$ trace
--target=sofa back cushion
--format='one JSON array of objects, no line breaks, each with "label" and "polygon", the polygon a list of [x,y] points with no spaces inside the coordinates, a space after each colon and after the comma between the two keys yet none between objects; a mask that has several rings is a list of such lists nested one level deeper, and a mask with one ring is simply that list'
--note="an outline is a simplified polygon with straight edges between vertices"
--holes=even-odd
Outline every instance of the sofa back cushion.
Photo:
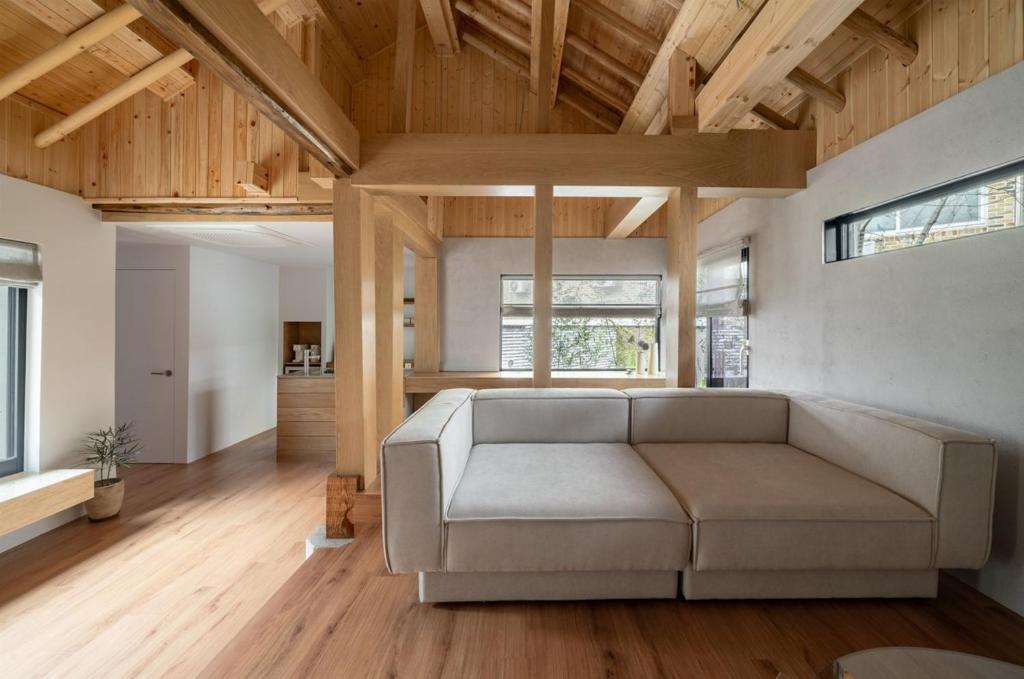
[{"label": "sofa back cushion", "polygon": [[629,399],[624,393],[611,389],[526,389],[490,389],[477,391],[474,396],[473,409],[474,444],[497,443],[628,443]]},{"label": "sofa back cushion", "polygon": [[740,443],[745,442],[768,443],[786,443],[788,432],[788,398],[782,394],[744,389],[630,389],[625,392],[630,397],[632,407],[631,442],[635,444],[646,443]]}]

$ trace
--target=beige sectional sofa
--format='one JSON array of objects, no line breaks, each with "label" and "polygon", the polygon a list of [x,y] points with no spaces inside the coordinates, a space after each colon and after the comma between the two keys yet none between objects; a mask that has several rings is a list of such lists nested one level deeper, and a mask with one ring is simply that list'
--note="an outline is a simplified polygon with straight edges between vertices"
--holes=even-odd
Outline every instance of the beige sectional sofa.
[{"label": "beige sectional sofa", "polygon": [[647,598],[685,598],[934,597],[938,568],[979,568],[988,557],[996,458],[992,440],[915,419],[816,396],[740,390],[658,389],[508,389],[480,390],[454,389],[439,393],[384,440],[381,462],[385,553],[389,571],[419,574],[421,601]]}]

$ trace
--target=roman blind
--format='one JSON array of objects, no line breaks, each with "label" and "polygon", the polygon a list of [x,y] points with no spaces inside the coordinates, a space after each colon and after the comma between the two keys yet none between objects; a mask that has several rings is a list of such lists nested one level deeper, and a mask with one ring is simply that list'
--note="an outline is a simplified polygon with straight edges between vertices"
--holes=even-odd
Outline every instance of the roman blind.
[{"label": "roman blind", "polygon": [[5,239],[0,239],[0,284],[20,286],[33,286],[39,284],[42,280],[42,273],[41,260],[38,245]]},{"label": "roman blind", "polygon": [[748,268],[747,254],[750,240],[745,238],[698,254],[697,287],[697,317],[727,317],[744,316],[748,314],[748,288],[747,284]]}]

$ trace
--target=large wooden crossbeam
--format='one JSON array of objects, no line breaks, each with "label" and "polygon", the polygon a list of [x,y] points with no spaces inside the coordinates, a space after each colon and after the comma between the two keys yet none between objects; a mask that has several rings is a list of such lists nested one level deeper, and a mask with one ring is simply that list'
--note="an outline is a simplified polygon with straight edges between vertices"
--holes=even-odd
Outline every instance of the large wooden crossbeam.
[{"label": "large wooden crossbeam", "polygon": [[668,136],[590,135],[582,134],[511,135],[423,134],[364,136],[361,148],[362,166],[352,177],[352,184],[378,193],[410,193],[416,195],[472,195],[459,187],[510,187],[506,193],[513,196],[520,186],[550,184],[559,187],[645,187],[690,186],[702,188],[748,188],[798,190],[806,187],[806,173],[815,163],[815,137],[813,131],[739,130],[725,135],[703,135],[694,130],[680,130],[679,134]]},{"label": "large wooden crossbeam", "polygon": [[698,96],[697,103],[700,131],[725,132],[731,129],[759,103],[775,85],[789,74],[848,16],[857,8],[861,0],[769,0]]},{"label": "large wooden crossbeam", "polygon": [[131,0],[132,4],[167,36],[200,60],[237,92],[243,95],[333,173],[339,176],[349,173],[359,165],[359,134],[347,116],[255,4],[247,2],[224,2],[220,0]]}]

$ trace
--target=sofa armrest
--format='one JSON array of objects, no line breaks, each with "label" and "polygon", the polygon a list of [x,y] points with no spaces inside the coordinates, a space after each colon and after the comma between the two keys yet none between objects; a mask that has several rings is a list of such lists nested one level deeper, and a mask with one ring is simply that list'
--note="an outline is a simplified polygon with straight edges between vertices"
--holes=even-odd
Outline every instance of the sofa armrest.
[{"label": "sofa armrest", "polygon": [[397,573],[442,571],[444,562],[444,519],[446,510],[465,467],[473,443],[472,424],[472,389],[450,389],[439,393],[404,422],[383,441],[381,455],[381,479],[385,557],[389,572]]},{"label": "sofa armrest", "polygon": [[789,443],[888,488],[921,507],[935,518],[931,564],[938,568],[980,568],[987,560],[990,547],[996,470],[996,454],[993,440],[948,427],[880,410],[826,398],[801,394],[790,394]]}]

